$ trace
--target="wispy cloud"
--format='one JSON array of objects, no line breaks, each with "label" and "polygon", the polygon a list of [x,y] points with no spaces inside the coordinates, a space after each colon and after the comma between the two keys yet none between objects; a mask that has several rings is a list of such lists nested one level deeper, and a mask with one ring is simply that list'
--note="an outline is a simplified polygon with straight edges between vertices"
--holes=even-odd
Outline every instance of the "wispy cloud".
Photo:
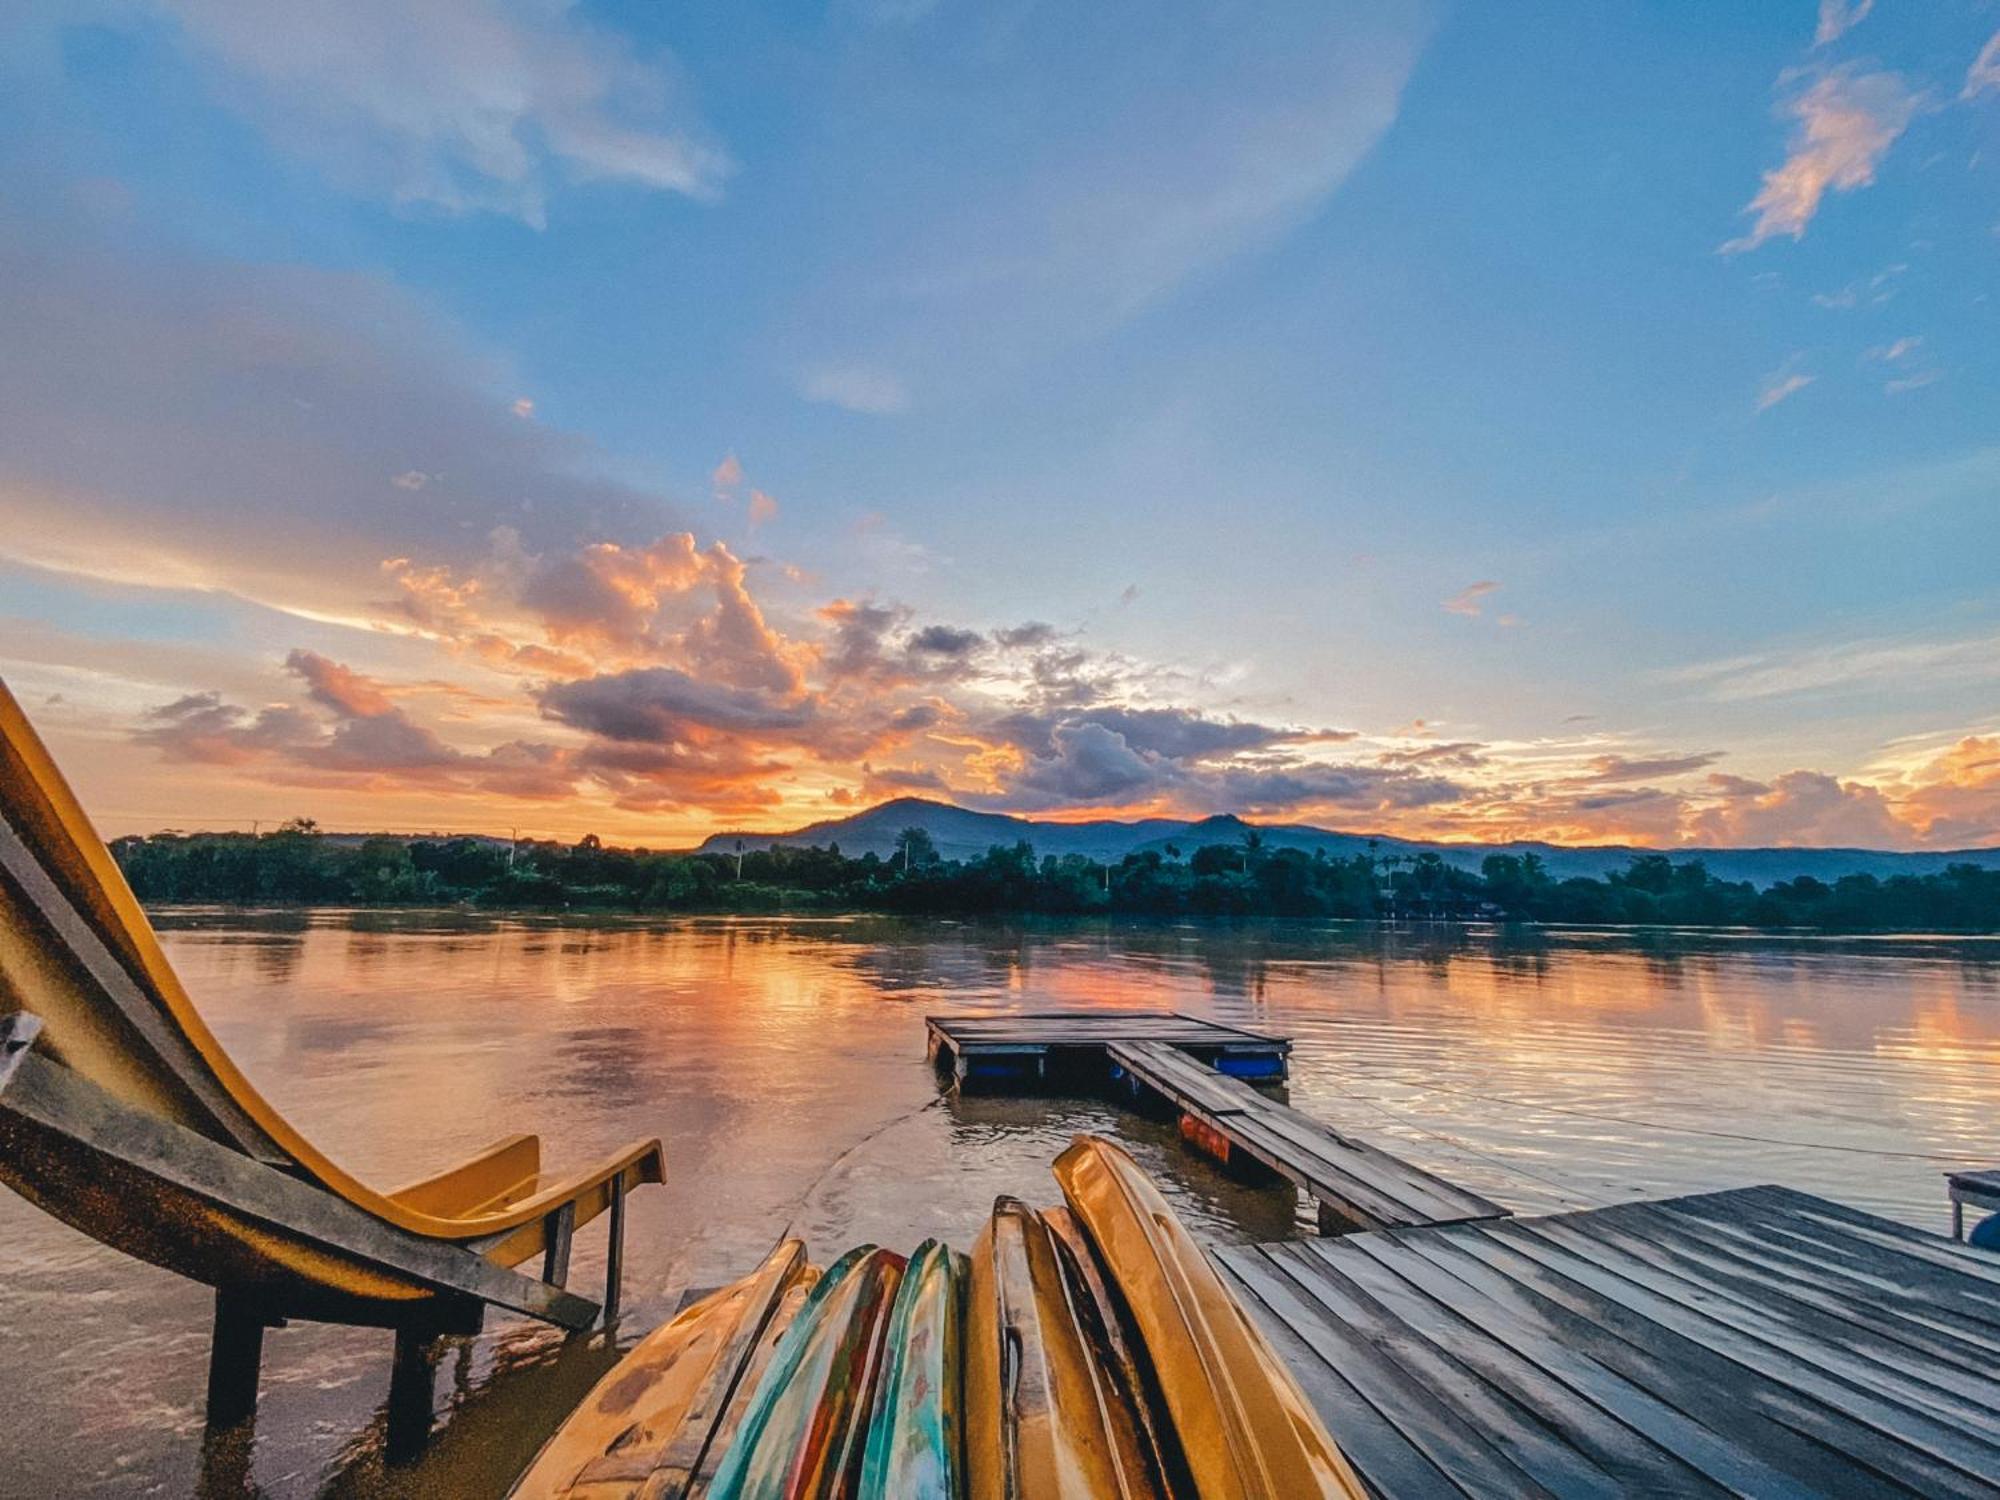
[{"label": "wispy cloud", "polygon": [[1986,43],[1968,70],[1961,94],[1962,99],[1971,99],[1991,89],[2000,88],[2000,32],[1996,32]]},{"label": "wispy cloud", "polygon": [[1875,0],[1820,0],[1817,26],[1814,41],[1815,46],[1829,45],[1864,20],[1872,11]]},{"label": "wispy cloud", "polygon": [[902,381],[890,371],[863,366],[839,366],[818,369],[806,374],[800,385],[801,394],[809,401],[834,405],[853,412],[870,415],[892,415],[908,410],[909,395]]},{"label": "wispy cloud", "polygon": [[1788,399],[1814,382],[1818,377],[1787,368],[1776,371],[1765,378],[1755,402],[1755,411],[1762,413]]},{"label": "wispy cloud", "polygon": [[1446,612],[1466,617],[1477,617],[1483,613],[1481,601],[1501,586],[1497,581],[1483,580],[1472,583],[1442,603],[1442,607]]},{"label": "wispy cloud", "polygon": [[1794,122],[1785,162],[1764,176],[1762,187],[1744,211],[1757,217],[1747,233],[1720,246],[1722,254],[1734,254],[1754,249],[1779,234],[1801,239],[1828,191],[1850,191],[1872,184],[1880,163],[1907,128],[1922,101],[1896,73],[1860,73],[1844,68],[1804,75],[1809,80],[1781,105],[1781,113]]},{"label": "wispy cloud", "polygon": [[1864,352],[1864,359],[1884,363],[1896,363],[1906,360],[1920,349],[1924,341],[1921,336],[1905,336],[1886,344],[1872,347]]},{"label": "wispy cloud", "polygon": [[671,73],[639,60],[623,43],[582,23],[568,4],[511,4],[504,0],[347,0],[331,6],[308,0],[273,0],[247,7],[227,0],[155,0],[177,23],[189,49],[215,67],[219,95],[259,121],[284,148],[318,161],[346,188],[453,212],[498,211],[540,226],[552,191],[562,183],[607,181],[698,197],[712,197],[730,170],[730,159],[694,116]]},{"label": "wispy cloud", "polygon": [[1908,268],[1906,263],[1895,263],[1867,278],[1848,283],[1833,293],[1814,293],[1810,299],[1818,306],[1832,310],[1850,310],[1865,303],[1873,307],[1885,304],[1896,295],[1895,282]]},{"label": "wispy cloud", "polygon": [[1885,394],[1899,394],[1924,388],[1936,383],[1942,378],[1942,372],[1936,369],[1926,369],[1911,374],[1890,379],[1884,385]]},{"label": "wispy cloud", "polygon": [[1662,674],[1662,679],[1696,688],[1713,701],[1731,702],[1805,694],[1879,693],[1885,689],[2000,681],[2000,637],[1987,633],[1946,638],[1878,637],[1797,646],[1747,654],[1674,669]]}]

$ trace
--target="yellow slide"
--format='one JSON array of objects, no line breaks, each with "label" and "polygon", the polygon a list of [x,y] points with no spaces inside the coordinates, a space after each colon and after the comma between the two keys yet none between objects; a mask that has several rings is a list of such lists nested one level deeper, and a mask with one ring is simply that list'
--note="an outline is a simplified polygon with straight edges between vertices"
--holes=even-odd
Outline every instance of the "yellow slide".
[{"label": "yellow slide", "polygon": [[[564,1289],[573,1231],[609,1208],[614,1228],[612,1303],[625,1193],[664,1178],[660,1142],[639,1141],[586,1168],[546,1174],[536,1135],[516,1134],[443,1173],[387,1193],[360,1182],[307,1141],[248,1082],[198,1015],[125,880],[10,692],[0,683],[0,1181],[101,1242],[220,1289],[218,1331],[230,1311],[239,1330],[294,1316],[413,1329],[476,1325],[482,1306],[498,1304],[575,1329],[591,1325],[600,1307]],[[542,1255],[539,1279],[507,1269]]]}]

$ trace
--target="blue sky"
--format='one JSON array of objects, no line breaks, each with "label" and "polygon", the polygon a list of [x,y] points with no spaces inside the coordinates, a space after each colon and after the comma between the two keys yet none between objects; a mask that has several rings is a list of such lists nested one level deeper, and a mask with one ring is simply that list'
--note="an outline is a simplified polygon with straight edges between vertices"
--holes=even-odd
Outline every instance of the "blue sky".
[{"label": "blue sky", "polygon": [[907,791],[1040,814],[1231,811],[1440,836],[1945,845],[2000,841],[1994,285],[2000,229],[2000,4],[1052,5],[871,0],[811,6],[133,2],[16,7],[1,52],[0,669],[58,746],[108,829],[233,824],[309,811],[329,822],[604,833],[670,844],[728,823],[803,821]]}]

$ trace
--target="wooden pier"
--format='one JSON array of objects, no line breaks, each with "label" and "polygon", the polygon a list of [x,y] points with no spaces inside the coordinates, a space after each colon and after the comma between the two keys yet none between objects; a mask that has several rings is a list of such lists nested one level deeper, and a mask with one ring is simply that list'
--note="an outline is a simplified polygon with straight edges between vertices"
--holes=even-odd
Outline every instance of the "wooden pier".
[{"label": "wooden pier", "polygon": [[929,1057],[942,1069],[948,1067],[962,1087],[1038,1086],[1062,1077],[1104,1072],[1106,1048],[1110,1043],[1149,1041],[1174,1046],[1232,1076],[1277,1081],[1285,1078],[1291,1041],[1174,1012],[1094,1010],[981,1015],[927,1016]]},{"label": "wooden pier", "polygon": [[1585,1211],[1217,1250],[1214,1258],[1372,1491],[1390,1500],[1433,1496],[2000,1497],[2000,1258],[1788,1188],[1759,1187]]},{"label": "wooden pier", "polygon": [[1178,1109],[1196,1128],[1182,1133],[1229,1163],[1240,1154],[1292,1182],[1315,1200],[1322,1234],[1439,1224],[1504,1216],[1509,1210],[1363,1141],[1351,1138],[1160,1041],[1110,1042],[1108,1058],[1131,1079]]}]

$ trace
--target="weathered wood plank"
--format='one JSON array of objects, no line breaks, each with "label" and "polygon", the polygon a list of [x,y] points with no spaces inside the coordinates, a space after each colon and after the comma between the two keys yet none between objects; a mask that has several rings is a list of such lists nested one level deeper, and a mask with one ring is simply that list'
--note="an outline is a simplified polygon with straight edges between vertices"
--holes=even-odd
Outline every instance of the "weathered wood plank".
[{"label": "weathered wood plank", "polygon": [[1339,1217],[1362,1228],[1445,1223],[1506,1214],[1505,1208],[1367,1143],[1353,1140],[1162,1042],[1110,1043],[1107,1055],[1126,1071],[1253,1159],[1293,1181]]},{"label": "weathered wood plank", "polygon": [[1509,1238],[1517,1248],[1646,1320],[1669,1327],[1747,1370],[1787,1387],[1845,1417],[1850,1452],[1875,1464],[1895,1464],[1899,1449],[1946,1467],[1952,1479],[1966,1483],[2000,1471],[2000,1451],[1953,1424],[1907,1404],[1886,1380],[1870,1380],[1871,1373],[1834,1351],[1806,1340],[1769,1336],[1779,1331],[1759,1326],[1760,1320],[1735,1316],[1711,1297],[1678,1298],[1649,1285],[1626,1264],[1580,1245],[1565,1244],[1561,1229],[1550,1222],[1522,1221],[1523,1232]]},{"label": "weathered wood plank", "polygon": [[[1496,1441],[1442,1398],[1440,1393],[1388,1358],[1358,1328],[1364,1320],[1339,1285],[1317,1275],[1301,1276],[1290,1245],[1268,1245],[1218,1251],[1215,1260],[1266,1314],[1259,1323],[1281,1351],[1292,1354],[1291,1370],[1346,1454],[1371,1486],[1390,1496],[1427,1496],[1455,1492],[1472,1497],[1494,1496],[1553,1497],[1557,1492],[1517,1464]],[[1310,1363],[1298,1360],[1300,1348],[1311,1352]]]},{"label": "weathered wood plank", "polygon": [[1991,1283],[1950,1242],[1787,1190],[1749,1189],[1522,1220],[1495,1220],[1218,1251],[1215,1257],[1372,1489],[1386,1497],[1547,1492],[1567,1496],[1732,1494],[1757,1497],[2000,1496],[2000,1377],[1993,1375],[1983,1300]]}]

